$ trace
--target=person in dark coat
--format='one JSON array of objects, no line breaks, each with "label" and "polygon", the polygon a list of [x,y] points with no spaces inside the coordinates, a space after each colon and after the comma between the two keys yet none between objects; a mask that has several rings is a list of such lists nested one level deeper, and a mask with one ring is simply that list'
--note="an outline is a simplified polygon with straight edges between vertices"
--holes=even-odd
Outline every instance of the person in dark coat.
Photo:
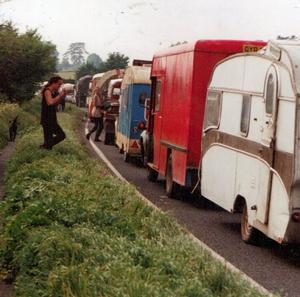
[{"label": "person in dark coat", "polygon": [[57,122],[56,109],[57,104],[60,104],[65,97],[66,93],[63,89],[60,93],[59,90],[60,86],[63,84],[63,80],[60,76],[55,76],[50,78],[50,79],[43,89],[42,92],[41,118],[41,124],[43,128],[44,136],[44,143],[39,147],[51,150],[53,146],[64,140],[66,136],[64,132]]}]

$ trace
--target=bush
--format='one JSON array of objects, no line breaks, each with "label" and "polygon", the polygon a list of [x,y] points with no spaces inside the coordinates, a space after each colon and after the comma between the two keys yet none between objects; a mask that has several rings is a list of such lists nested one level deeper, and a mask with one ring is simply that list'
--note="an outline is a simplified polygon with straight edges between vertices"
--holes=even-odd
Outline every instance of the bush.
[{"label": "bush", "polygon": [[40,102],[39,98],[36,98],[30,102],[25,103],[21,105],[10,103],[5,103],[0,101],[0,150],[6,145],[9,140],[9,129],[10,121],[14,119],[18,115],[18,134],[19,136],[24,134],[38,124],[39,120],[40,106]]}]

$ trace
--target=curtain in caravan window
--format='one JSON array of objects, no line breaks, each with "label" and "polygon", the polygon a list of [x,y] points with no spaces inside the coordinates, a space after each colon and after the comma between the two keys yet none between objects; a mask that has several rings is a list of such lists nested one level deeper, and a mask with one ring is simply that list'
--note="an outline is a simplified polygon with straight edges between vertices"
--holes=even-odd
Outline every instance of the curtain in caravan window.
[{"label": "curtain in caravan window", "polygon": [[240,131],[242,135],[246,136],[248,133],[250,120],[251,102],[251,96],[249,95],[243,95],[242,108],[241,116]]},{"label": "curtain in caravan window", "polygon": [[218,127],[219,123],[220,107],[221,94],[218,92],[212,91],[208,91],[205,110],[204,129],[205,130],[209,128],[214,128]]}]

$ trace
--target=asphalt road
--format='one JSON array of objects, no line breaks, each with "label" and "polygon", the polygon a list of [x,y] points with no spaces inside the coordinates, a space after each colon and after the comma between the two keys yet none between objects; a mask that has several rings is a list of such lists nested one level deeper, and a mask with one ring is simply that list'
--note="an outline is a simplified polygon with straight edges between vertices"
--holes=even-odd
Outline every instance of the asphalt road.
[{"label": "asphalt road", "polygon": [[200,197],[194,197],[187,195],[180,200],[169,199],[165,194],[164,187],[164,180],[159,178],[157,182],[152,183],[147,180],[147,170],[136,165],[135,162],[125,163],[123,157],[115,146],[105,145],[101,142],[96,143],[98,147],[105,155],[119,172],[131,183],[148,199],[157,206],[174,217],[178,222],[184,226],[199,239],[253,279],[267,289],[273,292],[280,292],[282,296],[287,296],[291,297],[300,296],[300,246],[284,246],[267,239],[263,239],[259,246],[253,246],[245,244],[241,239],[240,234],[240,215],[228,213],[205,199]]}]

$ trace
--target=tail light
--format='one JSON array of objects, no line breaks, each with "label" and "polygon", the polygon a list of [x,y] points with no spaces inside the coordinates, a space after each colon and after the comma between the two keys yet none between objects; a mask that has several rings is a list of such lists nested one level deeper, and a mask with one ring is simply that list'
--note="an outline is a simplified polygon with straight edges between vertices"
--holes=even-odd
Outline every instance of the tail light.
[{"label": "tail light", "polygon": [[295,212],[292,214],[292,218],[294,222],[300,222],[300,212]]},{"label": "tail light", "polygon": [[138,125],[138,129],[140,130],[144,130],[145,128],[145,123],[144,122],[140,122]]}]

